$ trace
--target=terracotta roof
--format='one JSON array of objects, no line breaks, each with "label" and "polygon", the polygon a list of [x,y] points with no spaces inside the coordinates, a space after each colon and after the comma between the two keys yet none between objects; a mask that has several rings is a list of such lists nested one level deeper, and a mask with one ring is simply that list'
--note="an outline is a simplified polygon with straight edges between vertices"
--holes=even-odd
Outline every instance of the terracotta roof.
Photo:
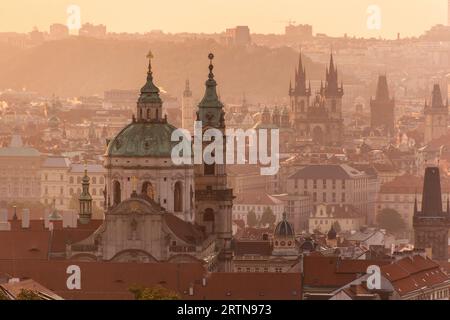
[{"label": "terracotta roof", "polygon": [[266,193],[256,192],[243,192],[245,193],[238,194],[233,202],[234,204],[255,205],[265,205],[270,206],[279,205],[283,205],[283,201],[280,200]]},{"label": "terracotta roof", "polygon": [[17,282],[12,282],[4,284],[0,284],[0,289],[4,291],[10,298],[16,299],[22,290],[28,290],[32,291],[36,293],[44,300],[62,300],[62,298],[56,294],[35,281],[31,279],[21,281]]},{"label": "terracotta roof", "polygon": [[333,288],[338,288],[343,286],[356,279],[358,276],[367,272],[367,267],[371,265],[383,265],[389,263],[389,261],[376,260],[378,261],[370,260],[344,260],[337,257],[317,256],[308,255],[304,257],[304,285],[312,287]]},{"label": "terracotta roof", "polygon": [[[129,292],[129,288],[135,285],[149,287],[161,285],[180,294],[183,298],[187,298],[189,286],[196,281],[200,281],[204,277],[205,271],[201,264],[195,263],[178,264],[174,263],[122,263],[100,262],[59,261],[26,261],[14,260],[0,261],[0,274],[7,274],[11,277],[33,279],[65,299],[111,300],[133,299],[133,295]],[[66,285],[68,275],[67,267],[71,265],[79,266],[81,271],[81,290],[69,290]]]},{"label": "terracotta roof", "polygon": [[337,165],[322,165],[310,165],[298,170],[297,172],[289,177],[289,179],[347,179],[356,178],[366,175],[360,171],[345,164]]},{"label": "terracotta roof", "polygon": [[[230,300],[301,300],[301,273],[215,273],[207,274],[203,266],[197,263],[186,263],[182,264],[168,263],[122,263],[100,262],[48,261],[0,261],[0,274],[7,274],[12,277],[33,279],[65,299],[106,300],[134,299],[128,288],[135,285],[147,287],[161,285],[178,293],[182,299],[191,300],[198,300],[202,299],[211,300],[223,299]],[[80,267],[81,273],[81,290],[68,290],[66,284],[68,275],[66,268],[71,265],[76,265]],[[193,287],[193,295],[189,294],[189,287]]]},{"label": "terracotta roof", "polygon": [[194,244],[198,244],[204,239],[204,235],[199,228],[194,225],[190,223],[186,222],[172,214],[166,213],[164,216],[164,220],[171,231],[178,237],[182,240],[188,243]]},{"label": "terracotta roof", "polygon": [[438,263],[422,256],[418,255],[415,255],[411,257],[406,257],[391,264],[380,267],[383,274],[392,284],[399,295],[402,296],[409,294],[415,291],[422,290],[433,287],[446,282],[450,282],[450,277],[443,271]]},{"label": "terracotta roof", "polygon": [[195,286],[193,299],[222,300],[301,300],[302,294],[301,277],[301,273],[212,273],[206,280],[206,286]]},{"label": "terracotta roof", "polygon": [[44,260],[48,259],[49,252],[56,253],[63,253],[66,249],[66,244],[78,242],[87,238],[101,225],[102,220],[91,220],[90,224],[84,225],[79,224],[77,228],[62,228],[62,221],[56,222],[52,238],[50,231],[44,228],[44,221],[30,221],[30,227],[26,229],[22,229],[20,220],[16,221],[11,221],[11,231],[0,231],[0,260],[16,259],[21,260],[25,259]]},{"label": "terracotta roof", "polygon": [[240,239],[243,240],[262,240],[265,234],[270,235],[274,232],[273,228],[251,228],[249,227],[244,229],[241,235]]},{"label": "terracotta roof", "polygon": [[249,241],[241,240],[235,242],[235,251],[234,249],[235,255],[257,255],[268,256],[272,254],[272,247],[270,241]]}]

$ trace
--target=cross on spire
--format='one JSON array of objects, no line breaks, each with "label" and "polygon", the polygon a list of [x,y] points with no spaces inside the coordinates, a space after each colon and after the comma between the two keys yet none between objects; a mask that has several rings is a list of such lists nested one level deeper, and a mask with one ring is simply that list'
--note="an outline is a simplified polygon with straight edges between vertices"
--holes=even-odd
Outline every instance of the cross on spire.
[{"label": "cross on spire", "polygon": [[209,69],[210,73],[209,71],[209,79],[213,79],[214,77],[213,71],[214,67],[212,63],[213,59],[214,59],[214,55],[213,53],[209,53],[208,58],[210,60]]}]

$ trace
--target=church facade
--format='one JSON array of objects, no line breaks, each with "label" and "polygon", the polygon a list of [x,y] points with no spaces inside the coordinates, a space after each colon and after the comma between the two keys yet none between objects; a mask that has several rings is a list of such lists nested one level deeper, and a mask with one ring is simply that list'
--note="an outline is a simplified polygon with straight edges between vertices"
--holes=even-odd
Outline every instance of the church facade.
[{"label": "church facade", "polygon": [[306,70],[303,64],[301,54],[299,60],[298,67],[296,68],[294,86],[290,85],[289,91],[290,101],[290,122],[293,129],[298,133],[296,138],[304,141],[309,140],[321,145],[336,145],[342,143],[343,135],[342,99],[344,94],[343,85],[338,83],[338,71],[335,65],[333,55],[331,54],[329,67],[327,67],[325,85],[321,84],[321,88],[311,100],[312,95],[311,84],[307,85]]},{"label": "church facade", "polygon": [[[177,165],[173,163],[171,156],[172,149],[179,141],[172,142],[171,137],[176,128],[168,123],[167,118],[163,116],[162,103],[159,93],[159,88],[154,84],[151,62],[152,55],[149,55],[149,65],[146,82],[142,89],[137,104],[136,114],[129,125],[122,129],[108,144],[104,164],[106,170],[105,189],[105,221],[98,230],[88,238],[78,243],[71,244],[68,248],[67,257],[77,260],[97,260],[123,262],[159,262],[163,261],[184,262],[201,261],[206,264],[210,270],[229,271],[231,267],[231,212],[233,197],[232,190],[227,188],[225,166],[219,164]],[[210,54],[209,73],[204,97],[198,107],[197,120],[203,120],[204,129],[215,128],[225,132],[223,105],[217,96],[212,63],[213,55]],[[80,219],[89,220],[89,179],[86,172],[83,182],[83,200],[80,195]]]}]

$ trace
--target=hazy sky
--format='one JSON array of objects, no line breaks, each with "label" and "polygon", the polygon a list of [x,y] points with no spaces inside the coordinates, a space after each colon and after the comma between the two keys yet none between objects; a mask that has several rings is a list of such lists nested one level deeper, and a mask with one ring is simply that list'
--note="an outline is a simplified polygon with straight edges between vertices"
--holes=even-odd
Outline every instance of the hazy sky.
[{"label": "hazy sky", "polygon": [[[0,32],[7,31],[28,32],[36,25],[40,30],[48,30],[49,23],[58,22],[65,23],[67,19],[67,5],[76,4],[81,8],[81,21],[106,24],[109,31],[141,32],[160,29],[166,32],[219,32],[236,25],[249,25],[252,32],[265,33],[282,33],[287,20],[293,20],[299,23],[306,23],[314,25],[314,33],[318,32],[336,36],[344,34],[362,36],[381,36],[391,38],[396,37],[397,31],[406,36],[420,34],[431,26],[440,23],[447,24],[447,0],[242,0],[71,0],[0,0]],[[367,7],[374,4],[381,8],[381,29],[376,31],[367,29]]]}]

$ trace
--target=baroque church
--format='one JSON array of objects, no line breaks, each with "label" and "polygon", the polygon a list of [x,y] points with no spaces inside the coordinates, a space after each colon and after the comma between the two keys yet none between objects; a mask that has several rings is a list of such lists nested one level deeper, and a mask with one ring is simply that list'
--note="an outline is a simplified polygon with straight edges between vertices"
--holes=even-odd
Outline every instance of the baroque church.
[{"label": "baroque church", "polygon": [[333,53],[330,57],[330,63],[326,70],[326,79],[325,84],[321,83],[320,90],[316,93],[314,98],[311,98],[312,93],[311,84],[307,85],[306,69],[303,65],[302,59],[302,55],[300,54],[298,66],[295,72],[295,79],[293,87],[291,82],[289,87],[290,105],[290,122],[293,129],[298,132],[297,139],[304,140],[310,140],[317,144],[324,145],[335,145],[342,142],[343,135],[342,99],[344,94],[343,85],[338,83],[338,72],[337,67],[334,62]]},{"label": "baroque church", "polygon": [[[227,187],[227,176],[224,164],[213,164],[175,165],[171,158],[172,147],[179,142],[171,142],[171,135],[177,129],[169,123],[163,113],[160,91],[154,83],[150,52],[147,79],[140,92],[136,112],[130,124],[124,128],[111,140],[107,142],[107,149],[104,159],[104,166],[107,170],[105,182],[105,221],[88,239],[67,246],[67,257],[74,260],[89,261],[140,262],[187,262],[200,261],[206,264],[209,270],[222,271],[230,271],[232,255],[231,247],[232,233],[231,213],[233,198],[232,190]],[[210,54],[209,74],[205,86],[205,94],[198,106],[196,116],[198,121],[203,121],[203,131],[212,128],[218,129],[225,134],[224,107],[217,95],[212,63],[214,56]],[[92,215],[92,198],[89,193],[89,178],[86,171],[83,180],[83,191],[80,197],[80,223],[88,224]],[[225,142],[223,152],[226,153]]]}]

